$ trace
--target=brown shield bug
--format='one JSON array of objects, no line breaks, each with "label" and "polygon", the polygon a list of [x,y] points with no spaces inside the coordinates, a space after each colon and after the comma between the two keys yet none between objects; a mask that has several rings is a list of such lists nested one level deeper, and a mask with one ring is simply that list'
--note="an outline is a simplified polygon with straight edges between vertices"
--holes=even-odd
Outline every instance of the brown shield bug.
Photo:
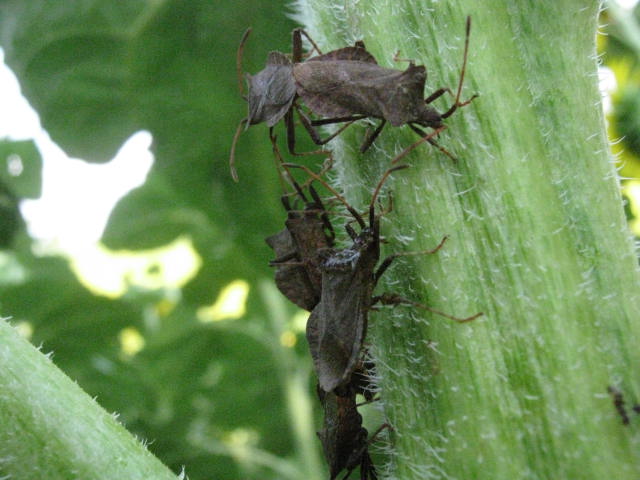
[{"label": "brown shield bug", "polygon": [[[267,244],[273,249],[276,257],[269,265],[276,268],[275,280],[278,288],[289,300],[307,311],[311,311],[319,301],[321,293],[321,273],[318,266],[319,259],[318,251],[334,246],[335,233],[322,200],[311,184],[299,185],[284,166],[288,181],[303,204],[303,210],[292,208],[289,194],[282,195],[281,200],[287,213],[284,229],[266,239]],[[274,154],[279,163],[283,162],[275,137],[271,136]],[[303,193],[306,187],[310,199]]]},{"label": "brown shield bug", "polygon": [[283,164],[287,167],[301,168],[331,191],[348,209],[360,226],[360,234],[347,224],[347,231],[353,243],[348,247],[342,249],[326,248],[317,251],[320,257],[319,266],[322,275],[321,300],[313,310],[307,323],[306,335],[320,387],[328,393],[351,382],[352,373],[361,363],[362,346],[366,335],[369,312],[376,303],[391,305],[407,304],[419,307],[458,322],[468,322],[478,317],[481,313],[465,318],[457,318],[394,294],[385,294],[373,297],[373,292],[381,276],[398,256],[407,255],[434,253],[443,246],[446,236],[435,249],[429,251],[392,254],[380,262],[380,221],[375,212],[375,202],[384,183],[391,173],[409,165],[398,165],[387,170],[375,189],[369,208],[369,221],[368,226],[355,209],[316,174],[305,167],[293,164]]},{"label": "brown shield bug", "polygon": [[362,416],[357,412],[356,393],[350,389],[343,397],[334,392],[326,392],[318,385],[317,392],[324,411],[324,419],[323,428],[317,433],[323,448],[324,455],[330,470],[330,480],[334,480],[342,470],[348,470],[343,480],[349,477],[352,471],[358,466],[360,466],[360,480],[373,480],[377,479],[376,471],[368,451],[368,445],[386,425],[383,425],[369,440],[367,431],[362,425]]},{"label": "brown shield bug", "polygon": [[[293,34],[293,43],[291,59],[285,54],[275,51],[269,53],[265,68],[255,75],[244,74],[244,79],[247,83],[248,91],[245,96],[243,85],[242,60],[244,46],[251,31],[250,27],[245,32],[241,40],[236,57],[236,65],[239,91],[248,104],[248,115],[240,121],[233,138],[229,162],[232,176],[234,180],[238,180],[234,165],[235,161],[235,148],[239,137],[242,131],[252,125],[265,122],[269,128],[272,137],[272,129],[280,120],[284,119],[287,131],[287,144],[290,153],[294,155],[304,155],[320,153],[325,154],[322,150],[297,154],[295,150],[295,127],[293,113],[294,109],[299,112],[302,124],[310,135],[313,142],[319,145],[324,145],[341,132],[349,123],[328,137],[323,139],[295,102],[297,97],[296,86],[293,75],[293,67],[303,60],[302,43],[302,34],[308,39],[316,51],[320,52],[317,46],[305,31],[301,29],[294,29]],[[340,58],[362,58],[369,55],[360,42],[353,47],[348,47],[332,52]]]},{"label": "brown shield bug", "polygon": [[[337,51],[314,57],[303,63],[294,64],[293,69],[297,94],[311,111],[324,119],[312,121],[312,126],[353,121],[367,117],[382,120],[377,128],[364,140],[360,150],[364,153],[378,136],[387,122],[396,127],[407,125],[423,138],[408,147],[394,159],[395,163],[421,143],[427,141],[455,160],[451,154],[435,142],[432,137],[446,128],[442,121],[454,113],[457,109],[470,103],[476,95],[465,101],[460,101],[467,61],[471,19],[467,17],[463,62],[454,103],[442,114],[429,104],[447,92],[452,93],[449,88],[441,88],[423,99],[426,77],[425,66],[416,66],[412,60],[405,71],[380,67],[372,56],[361,54],[359,58],[346,60],[337,56]],[[421,128],[432,128],[433,132],[427,133]]]},{"label": "brown shield bug", "polygon": [[237,51],[236,64],[239,91],[248,104],[248,115],[240,121],[233,139],[229,160],[232,177],[235,181],[239,180],[234,166],[235,158],[235,149],[237,141],[242,130],[252,125],[264,122],[271,128],[280,121],[290,109],[295,97],[296,90],[292,75],[292,63],[283,53],[275,51],[269,53],[265,68],[254,76],[247,74],[243,75],[248,87],[248,94],[244,94],[242,66],[242,57],[245,43],[251,31],[250,27],[244,33]]},{"label": "brown shield bug", "polygon": [[299,198],[304,202],[304,208],[300,210],[293,209],[288,196],[284,195],[282,201],[287,212],[287,217],[284,229],[266,239],[267,244],[274,250],[276,257],[269,265],[276,267],[275,281],[278,288],[289,300],[305,310],[310,311],[316,306],[320,299],[321,291],[321,273],[318,266],[319,257],[317,251],[334,246],[335,234],[322,201],[312,185],[307,188],[312,200],[308,200],[301,188],[294,182]]}]

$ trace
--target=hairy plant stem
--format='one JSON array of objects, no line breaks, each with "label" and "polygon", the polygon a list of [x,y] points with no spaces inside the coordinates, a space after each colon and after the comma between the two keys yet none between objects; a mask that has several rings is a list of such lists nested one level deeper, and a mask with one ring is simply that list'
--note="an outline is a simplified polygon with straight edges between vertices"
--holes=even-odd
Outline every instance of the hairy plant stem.
[{"label": "hairy plant stem", "polygon": [[[429,77],[426,95],[442,86],[456,88],[462,59],[465,17],[472,16],[470,53],[463,98],[478,92],[479,98],[447,119],[448,128],[437,141],[459,158],[457,163],[425,144],[404,159],[412,168],[393,175],[394,211],[385,218],[384,231],[390,241],[389,251],[430,249],[447,233],[451,238],[436,255],[404,257],[391,268],[380,287],[461,317],[483,310],[485,316],[465,325],[402,306],[372,314],[369,340],[378,369],[384,411],[393,429],[389,441],[386,477],[403,479],[452,478],[462,479],[637,478],[640,467],[640,418],[629,408],[640,399],[640,308],[638,263],[623,212],[617,176],[609,150],[598,89],[595,45],[598,5],[594,1],[506,2],[379,0],[351,1],[299,0],[299,18],[322,48],[328,50],[362,39],[381,64],[392,67],[395,52],[427,66]],[[338,159],[337,180],[350,199],[361,205],[393,156],[417,138],[409,129],[387,127],[372,149],[364,155],[356,153],[364,130],[352,127],[331,145]],[[624,393],[631,424],[624,426],[606,389],[611,385]],[[434,103],[444,112],[450,99],[446,95]]]},{"label": "hairy plant stem", "polygon": [[4,321],[0,320],[0,478],[61,480],[76,479],[177,479],[175,475],[155,457],[121,425],[53,364],[48,358],[32,346]]}]

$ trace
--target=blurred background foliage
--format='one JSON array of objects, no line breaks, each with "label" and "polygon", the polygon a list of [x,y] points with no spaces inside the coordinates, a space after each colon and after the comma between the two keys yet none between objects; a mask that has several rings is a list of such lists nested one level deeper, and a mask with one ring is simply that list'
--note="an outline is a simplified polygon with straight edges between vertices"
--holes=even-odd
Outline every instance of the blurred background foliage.
[{"label": "blurred background foliage", "polygon": [[[79,277],[76,259],[55,255],[37,255],[19,209],[20,200],[40,196],[41,157],[32,142],[0,141],[0,156],[6,167],[0,170],[0,313],[46,352],[54,352],[54,362],[105,408],[116,413],[130,431],[149,443],[149,449],[178,474],[184,466],[190,479],[325,478],[314,428],[319,423],[304,336],[305,317],[283,300],[273,285],[273,273],[267,264],[272,255],[263,238],[283,228],[284,215],[266,127],[258,126],[241,135],[237,153],[240,185],[229,176],[228,155],[236,125],[246,114],[246,105],[237,92],[235,60],[239,40],[247,26],[255,28],[245,51],[245,69],[254,73],[263,67],[269,50],[290,51],[292,22],[288,2],[252,0],[242,2],[178,1],[83,1],[55,3],[33,0],[0,3],[0,40],[7,64],[18,77],[24,95],[39,114],[43,127],[67,154],[96,164],[110,161],[125,140],[140,129],[152,133],[155,161],[144,185],[130,192],[115,207],[101,241],[117,262],[121,258],[135,259],[144,269],[123,280],[126,288],[103,292],[88,281],[96,272]],[[170,282],[164,282],[176,268],[184,273]]]},{"label": "blurred background foliage", "polygon": [[631,9],[623,8],[616,0],[611,0],[606,3],[606,8],[601,15],[601,31],[603,35],[598,36],[598,49],[608,76],[602,76],[606,83],[605,89],[610,93],[610,101],[605,102],[608,124],[609,136],[623,182],[623,192],[627,201],[627,214],[634,236],[640,237],[640,158],[640,3]]},{"label": "blurred background foliage", "polygon": [[[287,16],[289,1],[210,2],[205,0],[152,2],[82,1],[58,3],[10,0],[0,3],[0,40],[7,62],[52,139],[70,155],[95,163],[108,162],[127,138],[141,129],[152,133],[155,161],[145,183],[125,196],[113,210],[101,243],[117,258],[138,259],[138,274],[123,279],[124,288],[110,292],[102,291],[81,275],[73,257],[39,254],[18,209],[21,200],[40,196],[42,158],[32,142],[0,141],[0,219],[0,313],[44,351],[54,351],[54,362],[109,411],[118,412],[127,429],[149,442],[149,449],[177,473],[185,466],[190,479],[325,478],[315,432],[319,419],[304,336],[305,316],[285,301],[274,288],[265,237],[281,229],[285,218],[265,125],[256,126],[241,135],[236,155],[240,184],[232,183],[227,164],[230,145],[237,124],[247,110],[237,91],[235,56],[240,36],[249,25],[254,28],[245,50],[245,70],[254,73],[262,68],[269,50],[289,51],[293,21]],[[609,126],[623,177],[640,177],[640,8],[631,13],[613,4],[603,13],[600,46],[604,64],[613,72],[618,87],[612,92]],[[640,184],[631,179],[625,182],[628,198],[640,197]],[[183,274],[168,282],[172,260]],[[632,200],[629,210],[631,219],[640,209]],[[182,256],[167,254],[179,248]]]}]

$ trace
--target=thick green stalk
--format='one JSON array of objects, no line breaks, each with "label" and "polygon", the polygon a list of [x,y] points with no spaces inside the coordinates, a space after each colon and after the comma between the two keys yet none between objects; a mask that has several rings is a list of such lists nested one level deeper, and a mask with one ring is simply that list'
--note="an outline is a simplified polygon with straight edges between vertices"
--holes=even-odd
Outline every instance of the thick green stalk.
[{"label": "thick green stalk", "polygon": [[120,479],[177,479],[175,475],[156,458],[118,422],[58,369],[49,359],[25,340],[6,322],[0,320],[0,477],[25,480]]},{"label": "thick green stalk", "polygon": [[[562,0],[553,2],[385,0],[341,1],[300,0],[300,18],[321,47],[329,49],[362,39],[381,64],[392,66],[395,51],[426,65],[430,74],[426,95],[444,85],[455,91],[461,65],[465,17],[472,16],[470,55],[463,98],[478,92],[479,98],[447,119],[448,128],[437,141],[458,157],[457,163],[425,144],[405,159],[413,168],[393,174],[394,211],[385,217],[384,231],[390,241],[389,251],[415,251],[434,247],[445,233],[451,238],[436,255],[403,258],[386,274],[386,288],[460,317],[483,311],[484,317],[464,325],[414,309],[399,307],[371,315],[370,343],[378,366],[385,414],[394,428],[390,438],[387,478],[528,479],[631,479],[640,476],[640,419],[629,407],[640,398],[640,304],[637,259],[624,216],[616,173],[608,146],[598,88],[595,44],[598,4],[591,0]],[[393,156],[416,138],[412,131],[387,127],[368,154],[356,154],[363,130],[353,128],[331,145],[338,159],[337,179],[349,198],[360,203]],[[631,423],[624,427],[607,389],[611,384],[625,395]],[[434,102],[443,111],[450,97]]]}]

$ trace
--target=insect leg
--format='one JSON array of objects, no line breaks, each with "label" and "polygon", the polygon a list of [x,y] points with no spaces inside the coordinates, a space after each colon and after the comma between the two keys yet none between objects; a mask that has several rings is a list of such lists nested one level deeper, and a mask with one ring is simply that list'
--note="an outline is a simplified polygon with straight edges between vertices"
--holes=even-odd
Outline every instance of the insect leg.
[{"label": "insect leg", "polygon": [[[319,55],[323,54],[315,42],[305,30],[301,28],[297,28],[292,31],[293,42],[292,59],[294,63],[298,63],[303,60],[303,58],[310,56],[314,49]],[[302,35],[304,35],[311,44],[313,48],[306,55],[302,53]]]},{"label": "insect leg", "polygon": [[[296,152],[295,147],[295,124],[293,114],[293,109],[298,111],[302,124],[308,132],[312,140],[318,145],[323,145],[331,140],[351,124],[350,123],[344,126],[326,139],[322,139],[312,125],[309,119],[303,113],[298,105],[294,103],[293,108],[289,110],[285,115],[284,118],[287,134],[287,144],[289,153],[294,156],[323,155],[332,158],[332,153],[321,149],[308,152]],[[326,168],[323,168],[323,172],[329,169],[332,163],[332,159]]]},{"label": "insect leg", "polygon": [[375,213],[375,203],[385,182],[392,173],[398,170],[409,168],[409,165],[404,164],[400,165],[394,166],[386,170],[375,189],[369,206],[369,223],[370,227],[375,228],[374,225],[377,225]]},{"label": "insect leg", "polygon": [[351,240],[355,241],[355,240],[358,236],[357,232],[351,227],[350,223],[346,223],[348,224],[345,224],[345,229],[351,239]]},{"label": "insect leg", "polygon": [[325,124],[334,123],[341,123],[344,121],[348,122],[335,132],[323,140],[315,129],[311,121],[302,111],[299,106],[296,105],[295,107],[300,117],[301,122],[311,137],[314,143],[318,145],[323,145],[329,142],[352,124],[356,120],[360,118],[360,117],[351,120],[347,120],[339,119],[339,122],[325,122]]},{"label": "insect leg", "polygon": [[374,274],[374,287],[381,277],[393,262],[397,258],[402,256],[423,255],[433,254],[440,250],[449,237],[445,235],[440,242],[436,247],[430,250],[426,250],[413,252],[401,252],[392,254],[388,256],[383,260],[378,268]]},{"label": "insect leg", "polygon": [[[377,475],[375,467],[371,458],[368,452],[368,447],[384,429],[393,429],[388,423],[384,423],[368,438],[361,450],[360,471],[360,480],[377,480]],[[346,479],[351,475],[352,469],[341,479],[344,480]]]},{"label": "insect leg", "polygon": [[[295,149],[295,129],[291,116],[289,114],[285,114],[285,122],[287,129],[287,143],[291,154],[298,156],[316,154],[322,154],[327,156],[319,174],[321,177],[333,167],[333,156],[332,152],[323,150],[301,153],[291,152],[291,148]],[[303,200],[306,204],[307,200],[301,190],[307,188],[313,180],[307,180],[301,185],[297,183],[285,164],[278,146],[277,147],[276,138],[273,134],[273,127],[270,127],[269,134],[271,139],[274,155],[279,162],[276,166],[279,171],[281,166],[286,172],[287,181],[292,185],[296,192]],[[288,193],[285,195],[292,195],[292,193]]]},{"label": "insect leg", "polygon": [[442,119],[447,118],[453,114],[457,109],[457,108],[465,106],[472,102],[474,99],[478,97],[478,96],[479,95],[475,94],[467,100],[463,102],[456,101],[445,113],[441,115]]},{"label": "insect leg", "polygon": [[[439,149],[443,153],[451,158],[455,162],[457,162],[457,158],[454,156],[447,150],[438,143],[432,138],[428,138],[426,141],[431,145]],[[417,127],[413,124],[408,124],[410,128],[414,131],[419,135],[423,137],[427,135],[424,131]]]},{"label": "insect leg", "polygon": [[430,312],[459,323],[464,323],[469,322],[483,315],[482,311],[469,317],[459,318],[427,306],[421,303],[413,301],[396,294],[388,293],[384,293],[384,294],[373,297],[373,304],[378,302],[384,305],[410,305]]},{"label": "insect leg", "polygon": [[360,464],[360,480],[377,480],[377,475],[375,467],[371,458],[368,452],[369,451],[365,451],[362,456]]},{"label": "insect leg", "polygon": [[374,132],[370,135],[366,137],[364,141],[360,147],[360,152],[365,153],[369,149],[372,144],[377,138],[381,132],[387,121],[383,119],[379,125]]},{"label": "insect leg", "polygon": [[378,401],[382,398],[378,396],[367,400],[367,399],[361,402],[356,404],[356,407],[367,405]]},{"label": "insect leg", "polygon": [[608,386],[607,389],[608,392],[612,397],[614,404],[615,409],[621,418],[623,425],[628,425],[630,422],[630,420],[625,407],[625,401],[623,395],[619,390],[612,386]]},{"label": "insect leg", "polygon": [[421,135],[425,135],[421,139],[417,141],[413,144],[407,147],[397,156],[393,159],[391,163],[394,164],[398,162],[414,149],[420,145],[421,143],[428,142],[440,150],[455,161],[458,161],[453,155],[434,141],[433,137],[437,135],[446,129],[446,125],[441,127],[428,134],[415,127],[415,125],[409,124],[412,129]]},{"label": "insect leg", "polygon": [[321,199],[317,192],[313,186],[309,185],[308,189],[315,203],[315,207],[321,212],[320,218],[323,223],[325,230],[327,232],[328,243],[332,245],[335,238],[335,232],[331,223],[328,216],[327,212]]},{"label": "insect leg", "polygon": [[287,143],[288,151],[293,154],[295,154],[295,127],[292,109],[289,109],[285,115],[284,120],[286,127]]},{"label": "insect leg", "polygon": [[412,59],[404,58],[400,57],[400,50],[397,50],[392,59],[395,62],[406,62],[411,64],[414,65],[415,61]]},{"label": "insect leg", "polygon": [[368,443],[372,443],[375,439],[383,430],[388,429],[393,430],[393,428],[390,424],[386,423],[384,423],[370,436],[367,442]]},{"label": "insect leg", "polygon": [[[295,191],[305,204],[307,200],[300,186],[296,181],[286,166],[284,166],[284,161],[277,143],[277,138],[274,132],[274,127],[269,127],[269,135],[272,145],[272,150],[274,154],[274,158],[278,172],[282,191],[286,191],[283,180],[286,180],[289,185],[293,187]],[[292,209],[287,197],[295,194],[292,192],[286,192],[281,198],[284,206],[287,211],[293,210]],[[284,176],[281,172],[282,168],[284,171]]]},{"label": "insect leg", "polygon": [[453,93],[448,87],[444,87],[437,90],[429,96],[428,97],[424,99],[425,104],[427,104],[431,103],[441,96],[445,93],[450,93],[453,97]]},{"label": "insect leg", "polygon": [[318,126],[338,123],[349,122],[366,118],[369,118],[365,115],[351,115],[351,116],[320,119],[311,120],[310,123],[313,126]]},{"label": "insect leg", "polygon": [[293,63],[297,63],[301,62],[303,57],[302,45],[301,32],[300,34],[301,29],[295,28],[292,33],[292,59]]},{"label": "insect leg", "polygon": [[298,168],[304,170],[312,179],[317,181],[323,185],[329,192],[333,194],[336,199],[345,206],[345,207],[358,223],[362,229],[366,227],[364,221],[358,212],[347,202],[345,198],[341,195],[316,173],[310,170],[307,166],[290,163],[286,163],[282,165],[289,168]]}]

